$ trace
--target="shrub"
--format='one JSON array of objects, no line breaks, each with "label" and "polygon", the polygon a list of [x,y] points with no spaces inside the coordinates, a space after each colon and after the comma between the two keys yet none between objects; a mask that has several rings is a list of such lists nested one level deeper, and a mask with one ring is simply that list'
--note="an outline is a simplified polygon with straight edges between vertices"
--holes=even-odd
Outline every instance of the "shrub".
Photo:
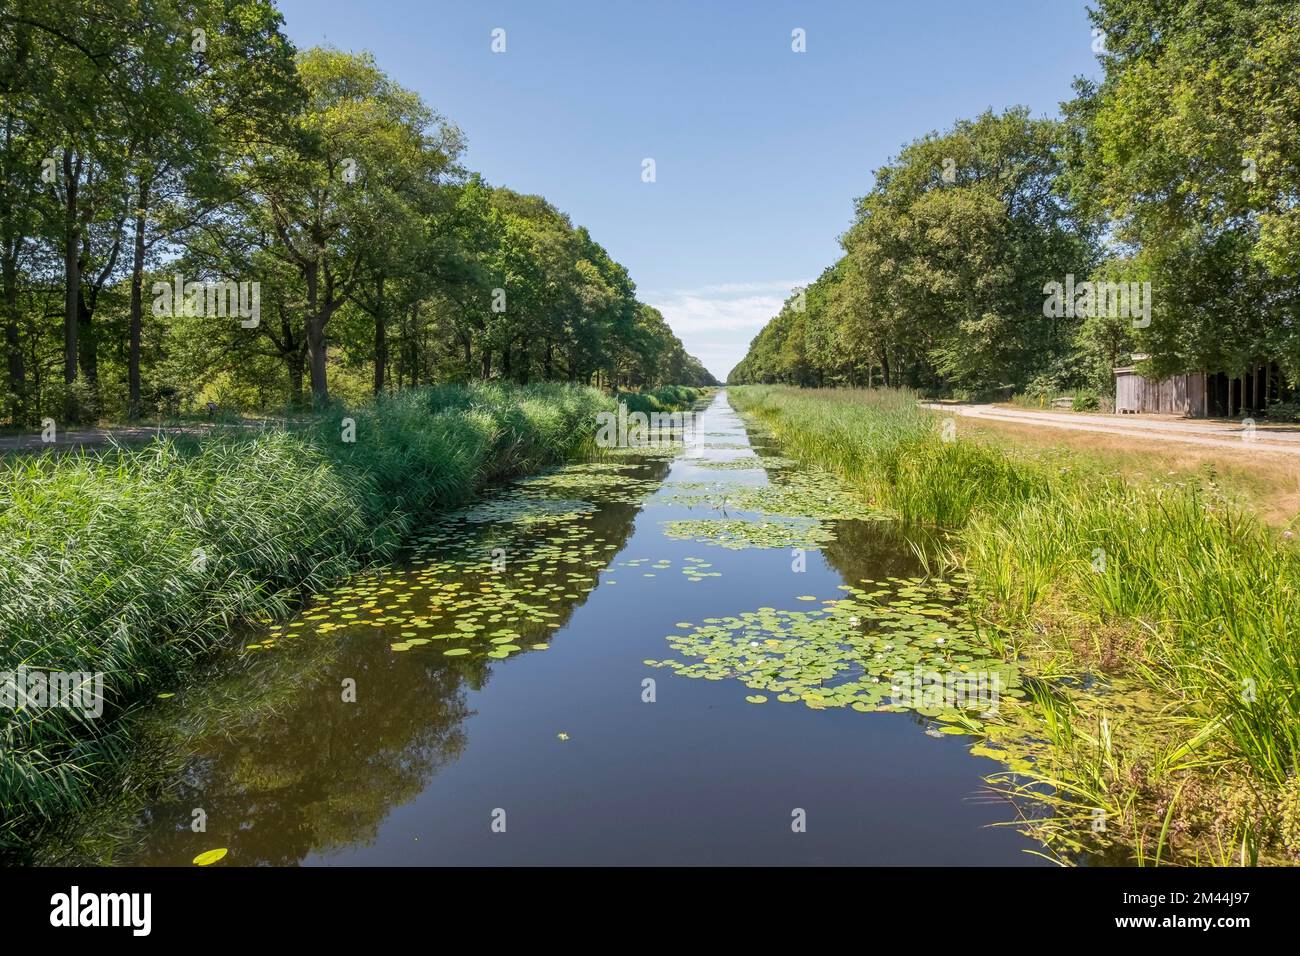
[{"label": "shrub", "polygon": [[1075,411],[1090,411],[1099,409],[1100,405],[1100,397],[1096,391],[1087,389],[1082,389],[1074,392],[1072,408]]}]

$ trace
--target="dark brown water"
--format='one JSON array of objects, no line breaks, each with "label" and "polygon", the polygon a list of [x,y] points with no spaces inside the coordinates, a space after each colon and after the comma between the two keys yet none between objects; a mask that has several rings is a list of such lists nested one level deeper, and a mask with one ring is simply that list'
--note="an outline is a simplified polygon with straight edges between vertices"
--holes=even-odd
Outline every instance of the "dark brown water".
[{"label": "dark brown water", "polygon": [[[160,702],[152,772],[161,778],[151,798],[101,810],[77,854],[108,863],[187,865],[199,852],[227,847],[223,864],[1034,864],[1036,844],[1006,825],[1012,810],[987,794],[981,777],[1000,767],[969,752],[972,737],[926,735],[930,721],[914,712],[869,713],[745,698],[754,692],[736,679],[698,679],[645,663],[671,657],[666,638],[685,625],[765,607],[795,610],[842,595],[841,584],[917,574],[913,552],[889,523],[840,521],[835,540],[806,553],[806,569],[795,571],[789,546],[732,548],[665,536],[665,520],[720,517],[715,505],[674,499],[683,489],[767,483],[764,470],[710,468],[686,457],[615,458],[613,468],[575,471],[577,486],[523,486],[533,492],[586,503],[569,511],[508,492],[463,520],[435,525],[407,564],[363,579],[305,611],[300,619],[221,666],[203,686]],[[716,396],[700,421],[706,461],[752,455],[751,436],[723,395]],[[200,810],[207,830],[193,830]]]}]

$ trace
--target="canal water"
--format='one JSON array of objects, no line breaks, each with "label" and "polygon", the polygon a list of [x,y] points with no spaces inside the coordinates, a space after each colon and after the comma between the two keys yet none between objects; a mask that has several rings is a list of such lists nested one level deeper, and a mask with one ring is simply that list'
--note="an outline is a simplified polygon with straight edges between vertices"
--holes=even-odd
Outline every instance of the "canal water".
[{"label": "canal water", "polygon": [[[312,601],[295,620],[256,635],[197,686],[159,700],[141,776],[155,783],[93,816],[75,851],[83,862],[185,865],[207,850],[228,850],[218,865],[429,864],[1042,864],[1037,844],[1010,825],[1015,813],[982,780],[1002,766],[970,751],[975,741],[943,707],[890,707],[899,676],[941,660],[963,671],[995,667],[962,642],[958,586],[925,578],[917,554],[892,523],[864,512],[835,480],[785,462],[759,425],[741,420],[721,391],[698,413],[694,442],[633,450],[514,483],[431,525],[400,564],[361,577]],[[1014,674],[1003,671],[1001,688],[1016,694]]]}]

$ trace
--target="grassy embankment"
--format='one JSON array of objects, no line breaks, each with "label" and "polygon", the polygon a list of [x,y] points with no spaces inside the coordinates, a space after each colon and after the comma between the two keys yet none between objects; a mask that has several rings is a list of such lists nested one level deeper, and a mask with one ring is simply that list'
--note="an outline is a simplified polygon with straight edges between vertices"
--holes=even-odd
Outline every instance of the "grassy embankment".
[{"label": "grassy embankment", "polygon": [[[1093,463],[961,437],[945,442],[941,416],[918,409],[910,392],[814,391],[749,386],[731,393],[735,406],[766,421],[791,455],[840,473],[876,503],[908,522],[948,529],[952,560],[971,576],[971,610],[987,640],[1043,677],[1100,673],[1148,703],[1127,707],[1120,693],[1071,691],[1070,683],[1046,682],[1027,707],[1003,708],[1049,744],[1029,771],[1053,790],[1045,799],[1057,811],[1036,829],[1062,855],[1098,849],[1141,863],[1170,857],[1201,862],[1295,861],[1300,844],[1300,553],[1285,534],[1198,482],[1135,481]],[[1105,813],[1105,832],[1092,832],[1098,808]],[[1044,791],[1019,787],[1022,797]]]},{"label": "grassy embankment", "polygon": [[1300,523],[1300,460],[1296,456],[1255,446],[1247,452],[1175,442],[1136,441],[1129,435],[1053,428],[985,418],[961,418],[959,427],[962,438],[976,438],[1005,448],[1010,444],[1034,449],[1040,457],[1060,459],[1062,464],[1103,470],[1137,482],[1198,484],[1210,495],[1224,494],[1244,508],[1255,512],[1267,523],[1294,530]]},{"label": "grassy embankment", "polygon": [[[412,526],[428,513],[461,503],[487,482],[585,454],[592,449],[598,412],[614,409],[614,399],[594,389],[551,384],[521,388],[440,386],[405,392],[361,408],[323,414],[305,427],[207,439],[160,440],[144,447],[80,454],[10,457],[0,465],[0,671],[104,672],[106,704],[102,719],[82,718],[75,710],[38,707],[0,710],[0,844],[43,821],[82,807],[111,776],[130,741],[128,714],[245,626],[285,616],[302,593],[323,587],[362,566],[391,556]],[[693,401],[701,390],[661,390],[655,404]],[[355,441],[344,440],[346,418],[355,422]]]}]

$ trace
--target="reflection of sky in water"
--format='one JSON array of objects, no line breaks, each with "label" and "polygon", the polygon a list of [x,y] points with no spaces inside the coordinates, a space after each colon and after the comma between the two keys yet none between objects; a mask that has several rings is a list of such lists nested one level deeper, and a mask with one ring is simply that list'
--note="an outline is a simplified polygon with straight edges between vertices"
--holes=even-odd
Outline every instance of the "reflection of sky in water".
[{"label": "reflection of sky in water", "polygon": [[[160,762],[172,791],[140,812],[106,812],[91,847],[114,847],[114,861],[184,865],[204,849],[230,847],[226,863],[489,864],[669,863],[1030,864],[1032,843],[1008,827],[988,827],[1011,814],[1005,804],[971,799],[997,764],[971,756],[963,739],[925,737],[918,715],[745,701],[750,691],[740,679],[691,679],[643,663],[666,658],[678,624],[734,616],[762,607],[807,611],[800,597],[843,598],[839,585],[916,573],[915,557],[890,524],[847,521],[795,574],[788,549],[726,549],[665,537],[663,522],[716,516],[709,503],[675,503],[672,483],[761,487],[771,479],[764,471],[705,468],[687,459],[652,458],[634,468],[572,469],[574,479],[525,481],[468,513],[521,515],[530,496],[590,502],[594,509],[566,515],[543,504],[534,522],[438,521],[414,548],[410,567],[352,583],[353,592],[332,595],[324,618],[268,636],[268,649],[248,652],[202,692],[177,694],[171,759]],[[753,456],[754,449],[708,448],[708,442],[746,442],[748,433],[720,394],[698,426],[708,459]],[[207,811],[207,834],[190,831],[191,809]],[[791,833],[792,809],[807,811],[807,833]],[[492,812],[506,812],[506,833],[491,831]],[[342,703],[340,687],[354,679],[356,703]],[[833,687],[863,672],[856,664],[827,683]],[[492,567],[493,548],[506,552],[505,572]],[[655,702],[642,700],[652,679]],[[504,660],[487,655],[508,645]]]}]

